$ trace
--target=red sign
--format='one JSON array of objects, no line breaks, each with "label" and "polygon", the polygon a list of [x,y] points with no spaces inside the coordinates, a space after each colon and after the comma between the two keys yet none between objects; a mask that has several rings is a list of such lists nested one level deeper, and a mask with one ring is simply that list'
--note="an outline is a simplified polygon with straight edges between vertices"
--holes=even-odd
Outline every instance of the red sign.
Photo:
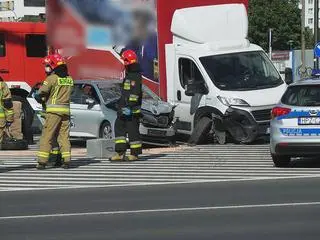
[{"label": "red sign", "polygon": [[290,52],[288,51],[274,51],[276,52],[272,52],[271,59],[275,61],[280,61],[289,60],[290,58]]},{"label": "red sign", "polygon": [[47,3],[47,19],[48,29],[47,33],[49,45],[57,49],[64,48],[63,55],[66,56],[74,56],[79,54],[86,49],[85,32],[84,25],[78,17],[78,19],[71,13],[69,8],[63,7],[58,1],[54,0],[48,0]]}]

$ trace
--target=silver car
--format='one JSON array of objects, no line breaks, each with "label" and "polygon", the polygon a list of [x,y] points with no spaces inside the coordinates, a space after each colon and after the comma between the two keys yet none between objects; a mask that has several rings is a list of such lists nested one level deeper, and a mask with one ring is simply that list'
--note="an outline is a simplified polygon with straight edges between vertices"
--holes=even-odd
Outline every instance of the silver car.
[{"label": "silver car", "polygon": [[[117,103],[121,93],[119,80],[83,80],[75,82],[74,88],[71,97],[71,123],[70,136],[73,138],[101,138],[110,139],[114,138],[114,127],[117,116]],[[176,132],[173,121],[174,115],[174,107],[168,103],[164,102],[146,86],[143,86],[142,119],[140,126],[140,131],[146,142],[172,142],[175,136]],[[32,96],[39,87],[39,85],[34,87],[28,99],[31,105],[38,115],[39,119],[44,123],[39,114],[43,107],[36,102]]]},{"label": "silver car", "polygon": [[285,167],[289,165],[292,157],[320,156],[320,79],[310,79],[306,80],[302,80],[289,86],[282,97],[281,101],[272,111],[271,129],[270,136],[270,149],[274,164],[278,167]]}]

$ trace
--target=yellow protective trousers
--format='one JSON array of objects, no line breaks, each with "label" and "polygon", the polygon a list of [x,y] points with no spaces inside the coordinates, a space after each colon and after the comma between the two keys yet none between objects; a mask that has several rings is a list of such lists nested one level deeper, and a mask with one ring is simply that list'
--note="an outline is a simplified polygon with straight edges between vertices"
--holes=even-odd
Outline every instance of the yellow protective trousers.
[{"label": "yellow protective trousers", "polygon": [[61,115],[53,113],[47,113],[40,140],[40,148],[38,154],[38,162],[43,164],[47,164],[50,154],[53,149],[56,138],[58,142],[61,154],[64,162],[69,163],[71,159],[71,147],[69,135],[70,129],[70,115]]},{"label": "yellow protective trousers", "polygon": [[0,116],[0,144],[2,143],[4,134],[5,132],[6,122],[5,118],[1,118]]}]

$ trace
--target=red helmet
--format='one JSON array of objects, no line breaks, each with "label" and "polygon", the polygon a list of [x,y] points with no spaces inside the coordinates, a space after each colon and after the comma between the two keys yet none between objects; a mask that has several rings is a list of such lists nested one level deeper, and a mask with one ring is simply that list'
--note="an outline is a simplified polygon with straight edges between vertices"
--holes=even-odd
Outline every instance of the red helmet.
[{"label": "red helmet", "polygon": [[43,60],[43,64],[47,66],[50,66],[52,70],[59,66],[60,65],[66,64],[65,60],[60,54],[56,53],[54,54],[53,54],[46,56]]},{"label": "red helmet", "polygon": [[124,65],[130,65],[138,62],[138,60],[137,56],[135,52],[131,50],[125,50],[121,55],[121,59],[124,61]]}]

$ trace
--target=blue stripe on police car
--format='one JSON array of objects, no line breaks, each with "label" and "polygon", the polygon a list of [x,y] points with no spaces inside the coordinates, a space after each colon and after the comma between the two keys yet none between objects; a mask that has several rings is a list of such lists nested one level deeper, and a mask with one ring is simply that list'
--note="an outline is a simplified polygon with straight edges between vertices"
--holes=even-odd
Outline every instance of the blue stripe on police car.
[{"label": "blue stripe on police car", "polygon": [[320,134],[320,128],[311,128],[307,129],[295,128],[280,128],[280,131],[283,135],[288,136],[310,136],[314,135],[315,136],[319,136]]}]

